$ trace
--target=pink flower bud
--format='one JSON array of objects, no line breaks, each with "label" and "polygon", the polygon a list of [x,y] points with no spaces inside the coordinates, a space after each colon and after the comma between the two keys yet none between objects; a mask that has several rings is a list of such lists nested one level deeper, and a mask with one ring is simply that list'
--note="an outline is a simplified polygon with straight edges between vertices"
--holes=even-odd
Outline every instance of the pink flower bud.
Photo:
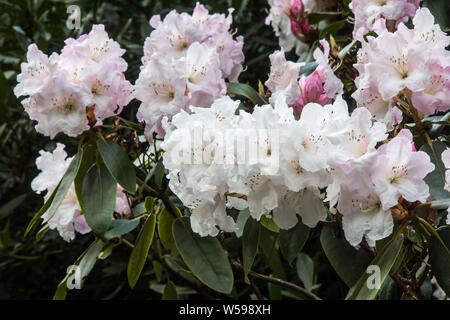
[{"label": "pink flower bud", "polygon": [[303,0],[292,0],[290,4],[290,13],[293,18],[298,21],[303,18],[304,10],[304,5],[302,1]]},{"label": "pink flower bud", "polygon": [[296,103],[294,107],[301,108],[308,103],[313,102],[323,105],[331,103],[331,99],[324,93],[323,88],[323,82],[320,75],[316,70],[312,74],[307,77],[303,76],[300,78],[299,83],[301,94]]}]

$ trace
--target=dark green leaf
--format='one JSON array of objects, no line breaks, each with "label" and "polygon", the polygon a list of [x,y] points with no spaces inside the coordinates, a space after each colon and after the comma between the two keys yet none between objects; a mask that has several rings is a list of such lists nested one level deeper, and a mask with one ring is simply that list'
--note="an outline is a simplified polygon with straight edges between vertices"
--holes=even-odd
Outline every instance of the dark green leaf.
[{"label": "dark green leaf", "polygon": [[246,84],[240,83],[227,83],[227,90],[228,94],[231,94],[245,97],[251,101],[254,105],[263,105],[267,103],[252,87]]},{"label": "dark green leaf", "polygon": [[432,146],[425,144],[419,149],[425,152],[429,155],[432,162],[435,166],[435,169],[425,177],[425,181],[430,189],[430,194],[436,199],[443,199],[450,198],[450,192],[444,190],[445,178],[445,170],[446,170],[441,158],[442,152],[446,150],[447,147],[445,143],[437,140],[432,142]]},{"label": "dark green leaf", "polygon": [[127,155],[117,143],[111,140],[105,140],[99,139],[97,141],[97,145],[103,159],[109,171],[119,185],[121,185],[124,189],[132,194],[134,194],[136,190],[136,177],[134,167]]},{"label": "dark green leaf", "polygon": [[93,230],[99,233],[107,231],[111,223],[116,202],[117,190],[117,185],[113,178],[104,164],[99,165],[93,165],[87,172],[83,182],[82,194],[83,208],[86,221]]},{"label": "dark green leaf", "polygon": [[177,248],[186,264],[196,277],[202,282],[214,290],[224,293],[230,293],[233,287],[234,277],[228,260],[225,252],[216,238],[210,237],[202,237],[192,231],[189,217],[183,217],[175,220],[173,227],[173,232],[175,241]]},{"label": "dark green leaf", "polygon": [[244,271],[245,281],[249,283],[248,277],[248,273],[252,266],[254,260],[256,256],[258,248],[260,235],[260,225],[257,221],[250,217],[249,217],[245,225],[242,238],[242,250]]},{"label": "dark green leaf", "polygon": [[179,298],[175,284],[171,281],[169,280],[166,285],[163,293],[162,300],[179,300]]},{"label": "dark green leaf", "polygon": [[280,230],[280,249],[282,254],[289,264],[291,264],[297,256],[302,249],[307,240],[309,235],[310,229],[306,226],[299,220],[295,226],[288,230]]},{"label": "dark green leaf", "polygon": [[[450,255],[442,243],[435,237],[431,237],[429,241],[429,251],[431,267],[434,274],[438,282],[442,289],[446,292],[447,296],[450,296]],[[450,226],[444,226],[437,229],[437,232],[447,247],[450,248]]]},{"label": "dark green leaf", "polygon": [[332,230],[328,225],[322,229],[320,239],[324,251],[330,263],[343,281],[350,287],[352,287],[364,273],[372,258],[365,250],[361,249],[357,250],[353,247],[342,237],[339,238],[334,235]]},{"label": "dark green leaf", "polygon": [[158,225],[158,233],[162,244],[166,249],[171,251],[177,253],[177,249],[175,243],[172,230],[175,219],[171,213],[168,210],[164,208],[159,216]]},{"label": "dark green leaf", "polygon": [[276,241],[279,234],[272,232],[265,228],[261,228],[260,240],[259,242],[260,248],[264,258],[272,271],[274,276],[281,279],[285,279],[286,276],[280,256],[276,246]]},{"label": "dark green leaf", "polygon": [[338,54],[338,58],[341,59],[343,59],[354,45],[357,43],[357,40],[354,40],[351,42],[342,49],[341,50]]},{"label": "dark green leaf", "polygon": [[165,174],[165,169],[161,159],[159,160],[156,166],[154,175],[156,186],[160,189],[162,188],[162,184],[163,178]]},{"label": "dark green leaf", "polygon": [[450,198],[446,198],[448,199],[443,199],[437,200],[432,202],[431,207],[432,208],[440,210],[441,209],[446,209],[450,207]]},{"label": "dark green leaf", "polygon": [[109,240],[111,239],[128,233],[135,229],[139,224],[140,220],[139,219],[127,220],[123,220],[115,219],[117,220],[113,220],[111,224],[111,228],[107,231],[105,233],[103,236],[105,240]]},{"label": "dark green leaf", "polygon": [[[380,285],[382,285],[395,263],[400,252],[401,251],[404,237],[402,233],[396,238],[391,240],[377,255],[370,263],[369,265],[378,266],[380,270]],[[371,275],[365,271],[354,287],[352,287],[347,296],[347,299],[352,300],[374,300],[380,288],[376,288],[368,289],[367,280]]]},{"label": "dark green leaf", "polygon": [[90,144],[88,144],[83,147],[83,153],[79,169],[75,178],[74,181],[75,190],[80,207],[83,208],[82,197],[82,191],[83,181],[86,174],[89,168],[95,163],[96,159],[96,147]]},{"label": "dark green leaf", "polygon": [[150,214],[147,219],[142,229],[139,234],[134,247],[130,256],[127,268],[127,272],[128,282],[131,288],[133,288],[137,282],[146,262],[149,250],[153,239],[156,221],[156,214]]},{"label": "dark green leaf", "polygon": [[315,24],[323,20],[333,18],[341,15],[343,13],[339,12],[311,12],[306,15],[306,17],[307,19],[310,24]]},{"label": "dark green leaf", "polygon": [[280,228],[276,225],[272,218],[269,218],[265,216],[262,216],[260,222],[263,227],[273,232],[278,233],[280,232]]},{"label": "dark green leaf", "polygon": [[305,65],[300,68],[299,76],[308,76],[312,73],[313,73],[316,68],[317,68],[318,64],[315,62],[307,62]]},{"label": "dark green leaf", "polygon": [[314,285],[314,263],[313,261],[308,255],[304,253],[300,253],[297,258],[296,266],[297,274],[302,282],[305,288],[310,292]]}]

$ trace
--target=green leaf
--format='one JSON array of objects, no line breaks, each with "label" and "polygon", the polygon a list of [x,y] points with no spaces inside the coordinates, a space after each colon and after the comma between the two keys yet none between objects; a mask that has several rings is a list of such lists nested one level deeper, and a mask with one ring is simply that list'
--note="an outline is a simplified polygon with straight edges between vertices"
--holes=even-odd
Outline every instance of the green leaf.
[{"label": "green leaf", "polygon": [[36,240],[39,241],[43,238],[43,237],[50,229],[48,225],[46,225],[42,227],[36,234]]},{"label": "green leaf", "polygon": [[89,168],[95,163],[96,159],[96,147],[90,144],[88,144],[83,147],[83,153],[79,169],[75,178],[74,183],[76,195],[81,208],[83,208],[82,197],[82,191],[83,181],[86,174]]},{"label": "green leaf", "polygon": [[[380,268],[380,285],[382,285],[394,265],[399,254],[402,248],[404,237],[402,233],[396,238],[391,240],[377,255],[370,263],[370,265],[377,266]],[[375,288],[371,289],[367,286],[367,280],[371,275],[365,271],[354,287],[352,287],[347,296],[347,299],[352,300],[373,300],[376,296],[379,290],[380,289]]]},{"label": "green leaf", "polygon": [[[437,280],[442,289],[446,292],[447,296],[450,296],[450,255],[442,243],[435,237],[431,237],[429,241],[429,251],[431,267],[434,274]],[[450,248],[450,226],[444,226],[437,229],[437,232],[447,247]]]},{"label": "green leaf", "polygon": [[105,232],[103,236],[105,240],[109,240],[116,237],[126,234],[130,232],[136,228],[139,225],[140,219],[125,220],[121,219],[114,219],[111,224],[111,228],[107,231]]},{"label": "green leaf", "polygon": [[435,166],[435,169],[425,177],[425,181],[429,187],[431,196],[437,199],[443,199],[450,198],[450,193],[444,189],[445,179],[445,172],[446,170],[441,158],[442,152],[446,150],[447,147],[445,143],[437,140],[433,141],[431,147],[429,144],[425,144],[419,149],[425,152],[429,155],[432,162]]},{"label": "green leaf", "polygon": [[[100,240],[96,240],[87,248],[73,264],[73,266],[77,266],[79,268],[77,272],[76,276],[79,276],[81,282],[81,286],[83,285],[85,277],[90,273],[98,259],[98,256],[103,248],[105,243]],[[53,297],[53,300],[65,300],[67,293],[67,281],[75,275],[75,268],[72,268],[71,273],[68,273],[58,285]]]},{"label": "green leaf", "polygon": [[281,279],[286,279],[286,276],[280,256],[276,246],[276,242],[278,234],[270,231],[262,227],[261,230],[259,245],[264,258],[272,271],[274,276]]},{"label": "green leaf", "polygon": [[117,143],[112,140],[105,140],[99,139],[97,141],[97,145],[104,162],[109,171],[118,184],[122,186],[125,190],[132,194],[136,193],[136,177],[134,167],[127,155]]},{"label": "green leaf", "polygon": [[267,103],[252,87],[246,84],[240,83],[227,83],[227,93],[230,94],[246,97],[248,99],[255,105],[263,105]]},{"label": "green leaf", "polygon": [[311,12],[305,15],[307,19],[309,24],[315,24],[323,20],[333,18],[341,15],[343,13],[339,12]]},{"label": "green leaf", "polygon": [[440,210],[442,209],[446,209],[450,207],[450,198],[445,198],[447,199],[443,199],[437,200],[432,202],[431,207],[431,208]]},{"label": "green leaf", "polygon": [[82,150],[77,153],[73,160],[71,162],[66,172],[60,182],[57,188],[58,190],[56,193],[55,197],[50,206],[46,212],[44,217],[47,222],[54,214],[59,207],[61,203],[64,199],[74,180],[80,167],[81,161],[83,154]]},{"label": "green leaf", "polygon": [[278,233],[280,232],[280,228],[276,225],[272,218],[269,218],[265,216],[262,216],[260,222],[263,227],[273,232]]},{"label": "green leaf", "polygon": [[299,76],[305,75],[303,76],[308,76],[312,73],[313,73],[316,68],[317,68],[318,64],[315,62],[307,62],[305,65],[300,67]]},{"label": "green leaf", "polygon": [[154,211],[155,198],[150,196],[147,196],[145,199],[144,205],[146,212],[150,212],[149,213]]},{"label": "green leaf", "polygon": [[386,279],[381,286],[381,287],[378,294],[378,300],[393,300],[397,294],[397,285],[395,282],[391,277],[387,277]]},{"label": "green leaf", "polygon": [[175,219],[171,213],[166,209],[164,208],[161,212],[159,216],[158,225],[158,231],[159,237],[163,246],[168,250],[172,251],[174,253],[178,253],[176,246],[172,230]]},{"label": "green leaf", "polygon": [[217,239],[212,237],[202,237],[192,231],[189,217],[182,217],[175,220],[173,227],[173,234],[177,248],[186,264],[196,277],[203,283],[214,290],[223,293],[230,293],[233,287],[234,277],[228,260],[225,252]]},{"label": "green leaf", "polygon": [[169,280],[166,285],[163,293],[162,300],[179,300],[179,298],[175,284],[171,281]]},{"label": "green leaf", "polygon": [[144,267],[152,241],[153,239],[156,221],[156,214],[150,214],[147,219],[142,229],[139,234],[134,247],[130,256],[127,268],[127,272],[128,282],[131,288],[134,288]]},{"label": "green leaf", "polygon": [[258,248],[260,236],[260,225],[257,221],[250,217],[249,217],[245,225],[242,238],[242,250],[245,282],[249,283],[248,277],[248,273],[250,270],[256,256]]},{"label": "green leaf", "polygon": [[320,33],[321,37],[325,37],[327,34],[331,34],[335,35],[339,30],[343,28],[346,23],[346,20],[340,20],[331,23],[324,27],[325,28],[320,29]]},{"label": "green leaf", "polygon": [[107,231],[111,223],[116,202],[117,190],[117,185],[116,183],[104,164],[99,165],[93,165],[87,172],[83,182],[82,194],[83,208],[87,224],[96,232],[101,233]]},{"label": "green leaf", "polygon": [[341,59],[343,59],[354,45],[357,43],[357,40],[354,40],[351,42],[342,49],[341,50],[338,54],[338,58]]},{"label": "green leaf", "polygon": [[333,234],[333,230],[328,226],[325,226],[321,232],[320,241],[323,249],[331,265],[342,280],[351,288],[365,272],[372,258],[368,253],[361,248],[357,250],[352,246],[342,237],[338,238]]},{"label": "green leaf", "polygon": [[156,185],[160,190],[162,188],[162,184],[163,178],[165,174],[165,169],[161,159],[160,159],[157,164],[155,170],[154,177]]},{"label": "green leaf", "polygon": [[246,223],[250,216],[250,214],[248,208],[241,211],[240,212],[238,216],[236,224],[237,224],[238,228],[238,229],[235,233],[238,238],[240,238],[242,237],[244,228]]},{"label": "green leaf", "polygon": [[84,151],[80,150],[73,159],[70,164],[64,175],[56,188],[50,197],[32,219],[27,227],[26,231],[24,236],[26,237],[32,228],[39,218],[45,214],[44,221],[47,221],[51,219],[65,197],[74,180],[77,173],[79,169],[82,157],[83,152]]},{"label": "green leaf", "polygon": [[282,254],[289,264],[291,264],[297,256],[300,251],[301,251],[309,236],[310,231],[309,227],[305,226],[300,219],[295,226],[290,229],[286,230],[280,230],[280,249]]},{"label": "green leaf", "polygon": [[298,258],[297,256],[296,266],[297,274],[304,286],[308,291],[311,291],[314,285],[314,263],[313,261],[307,254],[303,253],[299,253]]}]

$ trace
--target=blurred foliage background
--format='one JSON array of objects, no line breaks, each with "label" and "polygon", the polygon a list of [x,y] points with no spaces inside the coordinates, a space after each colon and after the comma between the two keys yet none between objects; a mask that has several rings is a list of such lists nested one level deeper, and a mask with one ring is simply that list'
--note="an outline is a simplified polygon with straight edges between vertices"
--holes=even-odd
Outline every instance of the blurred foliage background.
[{"label": "blurred foliage background", "polygon": [[[65,143],[69,154],[75,154],[76,140],[60,135],[53,141],[37,133],[20,103],[12,92],[29,44],[36,43],[43,52],[49,55],[62,49],[65,39],[89,32],[93,24],[104,24],[109,34],[127,50],[124,58],[129,64],[126,75],[128,80],[134,83],[138,75],[144,40],[152,32],[148,22],[153,14],[165,15],[171,10],[192,12],[196,0],[141,0],[137,1],[117,0],[106,1],[90,0],[71,1],[55,0],[0,0],[0,299],[51,299],[57,285],[65,275],[67,266],[74,261],[93,239],[93,235],[80,237],[69,244],[63,241],[56,232],[48,232],[39,242],[33,237],[23,238],[24,229],[33,215],[42,204],[42,197],[33,193],[29,185],[37,173],[35,162],[40,149],[52,150],[57,142]],[[240,76],[240,82],[248,83],[257,89],[258,80],[265,81],[269,70],[268,55],[279,47],[271,27],[263,24],[268,12],[268,3],[263,0],[205,0],[201,2],[212,12],[226,13],[229,7],[235,8],[233,28],[237,35],[244,35],[245,72]],[[160,298],[163,285],[154,282],[154,269],[147,265],[141,279],[133,291],[128,287],[125,270],[130,252],[126,246],[119,246],[107,260],[100,261],[91,273],[83,289],[69,292],[68,299]],[[317,289],[319,296],[330,298],[343,298],[347,290],[346,285],[335,274],[321,250],[318,236],[313,233],[304,250],[312,259],[310,263],[316,266],[313,276],[321,279],[322,286]],[[69,5],[78,5],[81,9],[81,30],[67,30],[66,21],[69,16],[67,9]],[[218,297],[208,289],[193,291],[187,287],[178,289],[181,296],[200,298]],[[430,2],[440,14],[441,25],[448,25],[448,4],[444,1]],[[134,121],[138,103],[134,101],[124,110],[124,116]],[[295,268],[289,268],[293,274],[288,274],[287,278],[299,283]],[[242,289],[236,298],[249,298],[249,292]],[[235,283],[238,290],[247,286],[242,283]],[[345,32],[350,34],[352,26],[347,23]],[[181,276],[173,282],[182,284],[184,280]],[[224,244],[232,249],[236,244],[230,243]],[[262,269],[262,273],[269,271]]]}]

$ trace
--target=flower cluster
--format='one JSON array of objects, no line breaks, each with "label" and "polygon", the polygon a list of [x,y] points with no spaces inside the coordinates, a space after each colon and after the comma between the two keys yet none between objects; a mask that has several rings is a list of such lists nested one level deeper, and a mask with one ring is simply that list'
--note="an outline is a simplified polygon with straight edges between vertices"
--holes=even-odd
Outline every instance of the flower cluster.
[{"label": "flower cluster", "polygon": [[429,195],[428,187],[422,179],[435,168],[426,153],[413,149],[412,134],[407,130],[403,130],[394,138],[377,149],[376,145],[388,138],[385,123],[372,122],[372,114],[365,108],[358,108],[350,115],[346,102],[339,96],[333,104],[308,103],[304,106],[299,120],[296,119],[284,96],[280,95],[272,104],[254,108],[253,114],[240,110],[239,114],[235,114],[239,102],[226,97],[216,100],[209,109],[191,108],[191,114],[183,111],[174,117],[170,127],[166,124],[168,132],[162,145],[165,151],[164,164],[169,171],[170,188],[192,212],[191,219],[193,230],[201,235],[216,235],[219,229],[226,231],[235,231],[237,227],[233,220],[226,212],[226,208],[248,209],[252,217],[258,220],[264,215],[272,218],[280,228],[289,229],[298,222],[297,214],[301,216],[303,223],[311,227],[328,216],[323,201],[328,201],[332,212],[339,211],[343,216],[344,229],[347,240],[353,245],[358,245],[364,237],[370,245],[391,233],[393,226],[391,211],[402,197],[408,201],[425,201]]},{"label": "flower cluster", "polygon": [[355,66],[359,73],[355,81],[357,89],[353,96],[359,106],[367,107],[378,120],[382,120],[390,126],[401,120],[401,114],[396,106],[404,108],[408,110],[413,107],[423,114],[430,115],[440,111],[446,111],[450,109],[450,53],[445,49],[450,43],[450,39],[434,22],[434,18],[427,8],[422,8],[417,10],[413,20],[414,28],[410,29],[403,23],[398,24],[398,29],[392,34],[385,27],[384,21],[380,22],[379,33],[377,37],[369,36],[367,42],[362,41],[362,47],[358,53],[358,62]]},{"label": "flower cluster", "polygon": [[385,20],[391,25],[396,26],[400,23],[408,21],[409,17],[413,17],[422,0],[353,0],[349,5],[354,15],[354,24],[353,37],[357,40],[363,41],[364,37],[368,32],[377,30],[377,24],[381,18]]},{"label": "flower cluster", "polygon": [[272,93],[270,100],[272,103],[280,96],[284,96],[288,105],[294,109],[296,114],[300,114],[303,107],[308,103],[313,102],[323,105],[328,104],[339,95],[343,94],[343,85],[340,79],[336,77],[329,63],[329,57],[330,47],[327,41],[321,39],[320,43],[323,48],[323,52],[320,48],[316,48],[313,54],[316,63],[318,64],[314,72],[308,76],[302,75],[299,79],[299,72],[301,68],[306,63],[294,63],[285,59],[284,50],[274,52],[270,57],[271,67],[269,78],[265,84]]},{"label": "flower cluster", "polygon": [[305,38],[305,35],[309,33],[311,28],[308,24],[304,16],[304,12],[310,12],[314,9],[315,0],[269,0],[270,12],[265,21],[267,25],[271,24],[277,37],[279,38],[279,45],[286,51],[290,51],[295,48],[295,52],[299,55],[308,49],[308,45],[304,42]]},{"label": "flower cluster", "polygon": [[74,137],[93,126],[102,124],[102,120],[120,113],[123,107],[131,101],[133,86],[125,79],[124,72],[127,68],[127,63],[121,57],[125,52],[118,43],[109,38],[102,25],[94,25],[91,32],[76,39],[69,38],[65,42],[65,46],[60,54],[54,53],[49,57],[39,50],[35,44],[28,46],[27,61],[21,64],[21,72],[17,77],[18,83],[14,90],[16,97],[29,96],[21,102],[30,118],[37,121],[36,130],[52,139],[60,132]]},{"label": "flower cluster", "polygon": [[225,79],[231,82],[236,82],[242,69],[244,58],[242,50],[244,39],[240,36],[234,39],[229,29],[232,22],[232,15],[233,9],[229,9],[229,15],[219,14],[210,14],[205,7],[198,3],[192,15],[185,13],[178,14],[174,9],[162,21],[159,15],[151,17],[150,24],[155,29],[145,41],[143,63],[139,76],[136,82],[136,98],[142,102],[137,115],[138,119],[146,124],[145,132],[147,139],[151,140],[155,131],[162,138],[165,133],[161,125],[162,118],[167,116],[170,120],[172,116],[192,105],[199,107],[209,107],[215,99],[225,95],[226,91]]},{"label": "flower cluster", "polygon": [[[49,210],[42,217],[50,229],[57,229],[60,235],[64,240],[69,242],[75,238],[75,231],[85,234],[92,230],[87,224],[76,195],[73,182],[66,195],[57,210],[52,216],[48,216]],[[41,149],[40,155],[36,160],[37,167],[41,172],[32,182],[31,186],[34,191],[39,194],[46,190],[44,201],[48,200],[62,178],[73,158],[74,157],[68,157],[63,144],[57,142],[57,146],[53,152],[48,152]],[[131,211],[126,194],[122,190],[121,186],[118,186],[115,211],[122,214],[129,214]]]}]

